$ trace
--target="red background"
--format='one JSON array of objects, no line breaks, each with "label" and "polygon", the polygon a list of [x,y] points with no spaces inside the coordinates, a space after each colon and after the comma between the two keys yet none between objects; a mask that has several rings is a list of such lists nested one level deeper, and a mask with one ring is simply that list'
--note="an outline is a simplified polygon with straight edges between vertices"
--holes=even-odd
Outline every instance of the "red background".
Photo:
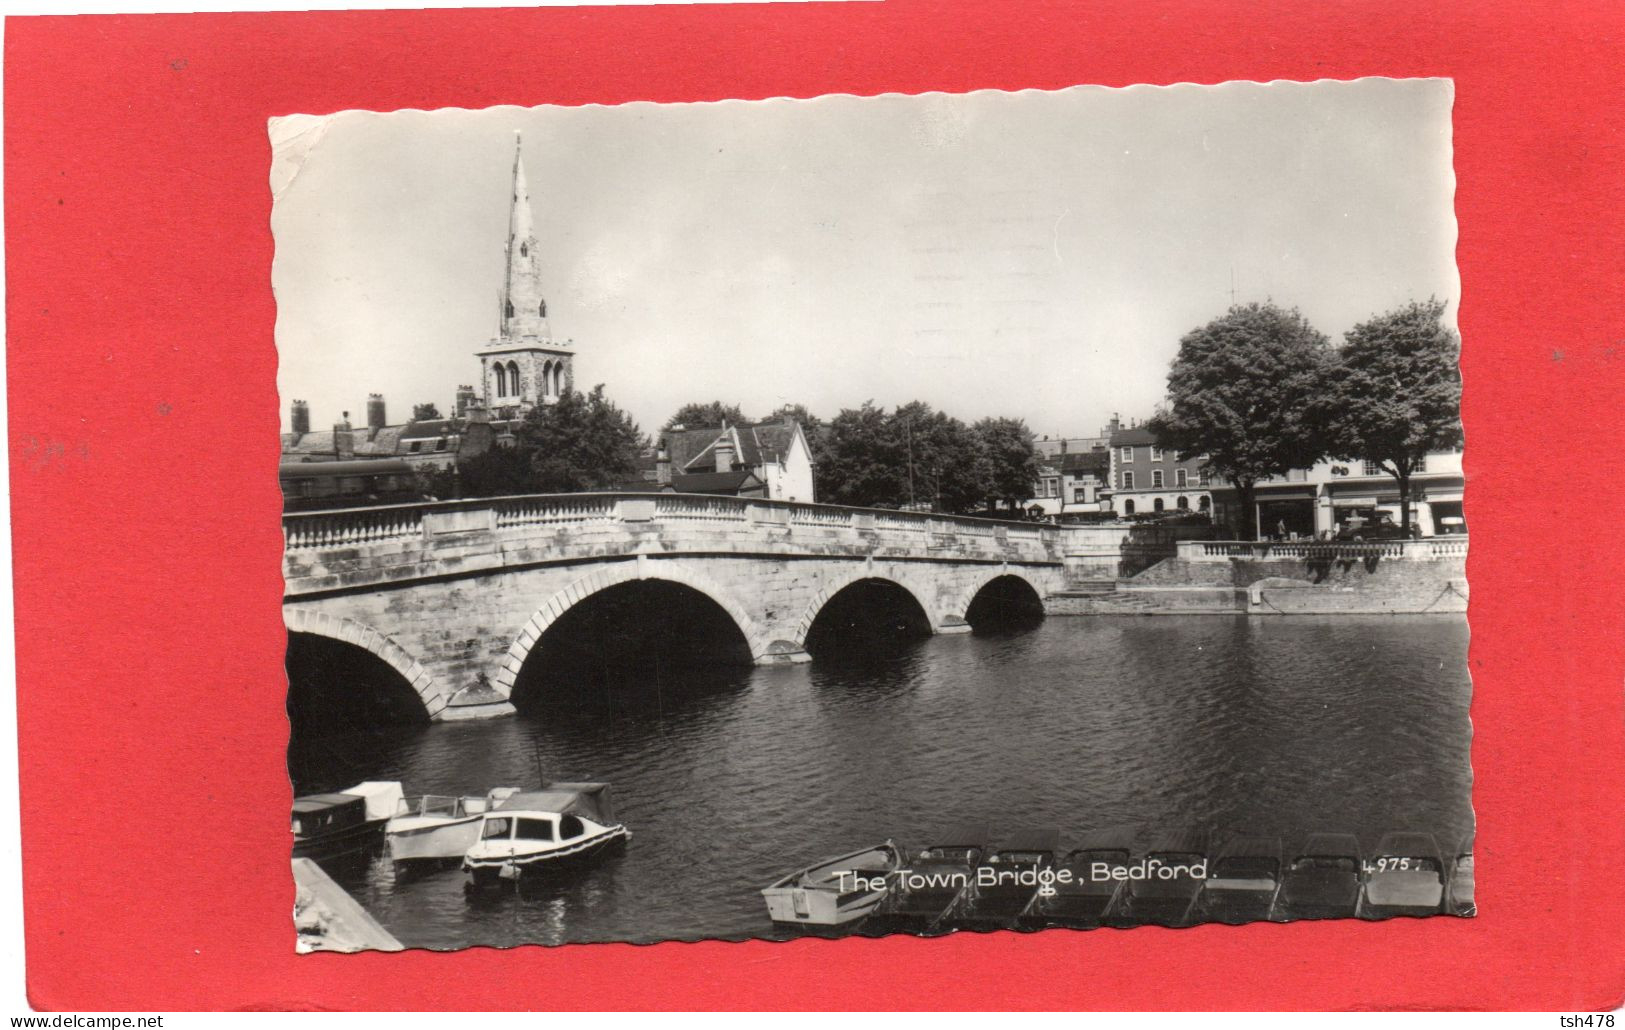
[{"label": "red background", "polygon": [[[1622,365],[1622,7],[1602,4],[1136,2],[1083,5],[903,3],[740,7],[8,19],[5,32],[5,159],[12,492],[28,983],[36,1007],[71,1009],[680,1006],[1448,1007],[1590,1009],[1619,1005],[1625,987],[1622,650],[1625,549],[1614,544],[1625,494],[1618,453]],[[1420,921],[799,943],[612,945],[346,957],[294,955],[286,815],[276,391],[266,117],[291,112],[741,98],[1374,75],[1454,77],[1469,489],[1480,918]]]}]

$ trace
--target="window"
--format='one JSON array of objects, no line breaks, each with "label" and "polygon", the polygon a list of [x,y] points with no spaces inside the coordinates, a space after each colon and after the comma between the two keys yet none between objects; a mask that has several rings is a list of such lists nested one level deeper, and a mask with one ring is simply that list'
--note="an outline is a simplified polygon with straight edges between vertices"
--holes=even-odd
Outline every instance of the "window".
[{"label": "window", "polygon": [[485,820],[481,834],[481,839],[490,839],[505,838],[509,836],[513,820],[505,818],[494,818]]},{"label": "window", "polygon": [[553,381],[553,396],[559,396],[562,392],[562,362],[554,366]]},{"label": "window", "polygon": [[1160,512],[1164,511],[1165,506],[1162,498],[1159,497],[1154,499],[1154,504],[1153,508],[1154,512]]},{"label": "window", "polygon": [[1152,470],[1152,488],[1162,488],[1164,485],[1164,472],[1160,469]]},{"label": "window", "polygon": [[506,317],[511,319],[514,315],[514,309],[511,301],[505,303],[505,317]]},{"label": "window", "polygon": [[1188,473],[1186,469],[1175,469],[1175,486],[1178,488],[1185,488],[1188,484]]},{"label": "window", "polygon": [[545,300],[542,300],[539,305],[539,316],[545,318],[547,314]]},{"label": "window", "polygon": [[1121,473],[1122,481],[1122,489],[1129,490],[1134,489],[1134,473],[1131,471],[1125,471]]},{"label": "window", "polygon": [[1187,497],[1182,495],[1177,498],[1176,505],[1177,508],[1182,511],[1189,511],[1189,502]]},{"label": "window", "polygon": [[517,819],[516,839],[543,841],[551,841],[555,839],[554,832],[554,823],[550,820],[526,818],[521,817]]},{"label": "window", "polygon": [[1199,476],[1200,485],[1205,486],[1209,486],[1211,474],[1208,467],[1205,466],[1200,469]]},{"label": "window", "polygon": [[1412,473],[1426,472],[1426,456],[1422,455],[1415,459],[1412,466]]},{"label": "window", "polygon": [[516,362],[509,361],[508,367],[509,391],[511,395],[519,396],[522,392],[520,372]]},{"label": "window", "polygon": [[528,246],[526,243],[522,243],[520,249],[522,257],[528,256]]},{"label": "window", "polygon": [[1133,500],[1126,500],[1124,504],[1124,514],[1129,515],[1135,514],[1135,504]]},{"label": "window", "polygon": [[1154,462],[1163,461],[1163,453],[1161,448],[1154,446],[1150,448],[1150,460]]},{"label": "window", "polygon": [[508,392],[507,387],[507,376],[505,366],[499,363],[495,367],[495,392],[498,397],[506,396]]},{"label": "window", "polygon": [[435,450],[438,452],[446,451],[448,442],[446,438],[442,437],[437,441]]},{"label": "window", "polygon": [[561,820],[559,826],[559,835],[561,840],[570,840],[585,834],[585,828],[581,820],[573,815],[564,815]]},{"label": "window", "polygon": [[1121,449],[1120,460],[1124,462],[1133,462],[1133,448],[1129,446],[1123,446]]},{"label": "window", "polygon": [[1210,498],[1207,496],[1203,496],[1199,498],[1199,510],[1206,511],[1210,508]]},{"label": "window", "polygon": [[1085,487],[1074,487],[1073,496],[1073,503],[1087,503],[1086,491]]},{"label": "window", "polygon": [[421,448],[422,441],[413,441],[409,446],[409,453],[419,453]]}]

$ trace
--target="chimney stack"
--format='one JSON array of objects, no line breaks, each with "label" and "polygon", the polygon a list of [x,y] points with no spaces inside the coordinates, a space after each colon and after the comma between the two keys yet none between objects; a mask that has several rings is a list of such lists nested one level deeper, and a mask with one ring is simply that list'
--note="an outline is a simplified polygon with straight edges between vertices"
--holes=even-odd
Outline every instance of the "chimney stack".
[{"label": "chimney stack", "polygon": [[310,414],[307,402],[296,398],[292,401],[290,418],[292,433],[297,437],[301,436],[310,432]]},{"label": "chimney stack", "polygon": [[662,439],[656,452],[655,473],[655,482],[664,485],[672,483],[672,471],[670,455],[665,439]]},{"label": "chimney stack", "polygon": [[368,429],[375,431],[383,428],[387,425],[385,401],[382,394],[373,393],[368,396],[367,409],[367,419]]},{"label": "chimney stack", "polygon": [[732,471],[734,467],[735,450],[731,433],[724,427],[724,432],[715,445],[715,471],[720,472]]},{"label": "chimney stack", "polygon": [[458,418],[465,418],[470,408],[475,406],[477,402],[476,395],[471,385],[464,384],[458,386],[455,401],[455,413]]},{"label": "chimney stack", "polygon": [[349,419],[349,412],[345,411],[340,422],[335,423],[333,431],[335,452],[336,457],[340,459],[348,459],[354,457],[353,439],[351,433],[352,428]]}]

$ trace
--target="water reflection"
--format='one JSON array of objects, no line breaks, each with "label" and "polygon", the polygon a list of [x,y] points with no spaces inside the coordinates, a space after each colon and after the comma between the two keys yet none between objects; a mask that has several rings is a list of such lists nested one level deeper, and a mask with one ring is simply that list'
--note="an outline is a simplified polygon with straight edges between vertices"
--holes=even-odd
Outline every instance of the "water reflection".
[{"label": "water reflection", "polygon": [[1030,826],[1059,826],[1066,844],[1091,827],[1135,825],[1144,848],[1159,827],[1235,827],[1281,835],[1289,852],[1309,831],[1353,832],[1368,850],[1390,829],[1425,829],[1448,850],[1471,830],[1466,620],[1458,616],[1295,617],[1270,620],[1241,617],[1055,618],[1021,632],[930,637],[876,655],[855,648],[824,652],[813,665],[715,670],[630,687],[609,697],[562,691],[534,715],[482,723],[449,723],[296,741],[289,757],[299,793],[342,788],[364,779],[401,779],[410,793],[481,794],[495,785],[533,786],[539,777],[611,781],[618,812],[635,834],[625,851],[570,877],[485,894],[466,891],[459,870],[403,877],[378,860],[335,874],[403,943],[429,947],[594,940],[648,940],[769,935],[758,889],[794,867],[892,836],[916,844],[951,822],[985,819],[999,835]]}]

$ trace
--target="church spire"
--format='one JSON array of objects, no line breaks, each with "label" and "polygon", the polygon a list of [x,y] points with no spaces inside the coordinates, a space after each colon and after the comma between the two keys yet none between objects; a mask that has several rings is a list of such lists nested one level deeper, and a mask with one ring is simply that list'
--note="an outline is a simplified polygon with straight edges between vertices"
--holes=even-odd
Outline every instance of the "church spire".
[{"label": "church spire", "polygon": [[521,135],[516,130],[507,252],[507,265],[503,294],[503,314],[500,336],[507,341],[530,337],[544,340],[549,338],[545,300],[542,296],[539,247],[535,234],[522,156]]}]

